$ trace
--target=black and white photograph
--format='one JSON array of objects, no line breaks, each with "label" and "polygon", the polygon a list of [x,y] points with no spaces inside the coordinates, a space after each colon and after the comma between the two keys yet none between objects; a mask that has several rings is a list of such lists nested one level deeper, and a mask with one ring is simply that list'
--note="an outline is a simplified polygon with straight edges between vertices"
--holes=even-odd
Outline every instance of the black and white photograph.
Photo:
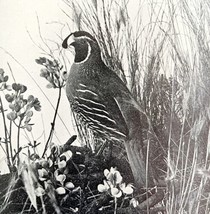
[{"label": "black and white photograph", "polygon": [[31,0],[0,0],[0,176],[0,214],[7,214],[210,214],[210,0],[204,0]]}]

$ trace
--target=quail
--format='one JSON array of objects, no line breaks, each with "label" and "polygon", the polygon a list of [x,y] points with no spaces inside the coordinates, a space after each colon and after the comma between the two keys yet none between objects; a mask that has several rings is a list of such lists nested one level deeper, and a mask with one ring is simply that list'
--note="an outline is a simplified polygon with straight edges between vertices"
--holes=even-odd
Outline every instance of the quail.
[{"label": "quail", "polygon": [[127,87],[117,74],[106,66],[102,59],[99,45],[96,39],[90,34],[84,31],[77,31],[72,33],[63,41],[62,46],[65,49],[73,47],[75,53],[74,60],[69,73],[66,85],[66,92],[68,100],[69,100],[71,109],[75,116],[75,119],[84,127],[91,132],[95,139],[99,138],[105,140],[123,142],[125,147],[128,158],[137,186],[145,186],[147,182],[146,174],[146,168],[145,159],[142,148],[143,146],[142,141],[141,114],[139,110],[136,106],[136,102]]}]

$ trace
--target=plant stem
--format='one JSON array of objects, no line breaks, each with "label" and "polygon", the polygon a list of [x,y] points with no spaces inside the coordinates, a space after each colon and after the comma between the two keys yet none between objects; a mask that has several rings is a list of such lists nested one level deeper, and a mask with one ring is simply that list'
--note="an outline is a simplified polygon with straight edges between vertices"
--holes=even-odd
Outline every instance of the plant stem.
[{"label": "plant stem", "polygon": [[52,138],[54,130],[56,118],[58,113],[58,110],[61,98],[61,92],[62,88],[61,87],[57,88],[59,89],[58,99],[56,107],[54,116],[53,121],[51,124],[51,128],[49,136],[47,141],[45,145],[44,151],[43,152],[42,156],[43,158],[45,154],[48,147],[49,143]]},{"label": "plant stem", "polygon": [[[13,160],[13,151],[11,138],[12,134],[12,121],[10,121],[9,135],[10,148],[10,152],[11,160]],[[12,164],[13,166],[13,163]]]},{"label": "plant stem", "polygon": [[0,98],[0,110],[2,114],[3,122],[4,126],[5,142],[6,153],[7,159],[7,164],[10,171],[11,173],[11,168],[10,157],[9,150],[7,133],[8,133],[7,131],[6,120],[3,107],[3,103],[1,97]]},{"label": "plant stem", "polygon": [[115,203],[114,214],[117,214],[117,198],[115,196],[114,201]]},{"label": "plant stem", "polygon": [[17,164],[18,166],[20,161],[19,156],[20,142],[20,135],[21,125],[22,119],[20,119],[18,126],[17,139]]}]

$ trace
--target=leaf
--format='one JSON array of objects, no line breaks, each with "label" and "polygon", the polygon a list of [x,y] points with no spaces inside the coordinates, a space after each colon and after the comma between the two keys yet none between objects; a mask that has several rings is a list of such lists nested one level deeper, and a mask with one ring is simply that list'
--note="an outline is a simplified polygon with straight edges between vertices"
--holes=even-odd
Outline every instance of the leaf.
[{"label": "leaf", "polygon": [[26,191],[31,202],[33,206],[36,210],[37,212],[37,205],[36,196],[36,192],[34,186],[35,182],[37,182],[36,179],[36,177],[30,166],[28,165],[29,166],[24,166],[23,170],[22,171],[22,177],[25,188]]},{"label": "leaf", "polygon": [[55,191],[53,190],[55,190],[53,186],[51,181],[47,180],[49,181],[45,181],[44,184],[48,197],[49,196],[51,204],[52,204],[55,209],[57,214],[61,214],[62,213],[58,205],[57,206],[57,201],[55,195]]}]

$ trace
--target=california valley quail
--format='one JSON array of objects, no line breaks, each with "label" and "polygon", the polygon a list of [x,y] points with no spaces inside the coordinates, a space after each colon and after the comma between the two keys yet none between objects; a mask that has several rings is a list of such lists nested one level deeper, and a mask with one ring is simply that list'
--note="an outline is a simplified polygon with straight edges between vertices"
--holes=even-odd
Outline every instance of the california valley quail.
[{"label": "california valley quail", "polygon": [[130,92],[120,78],[111,70],[105,65],[101,57],[101,52],[96,39],[88,33],[84,31],[77,31],[71,34],[62,42],[62,47],[66,49],[70,46],[74,46],[75,54],[74,62],[72,66],[67,80],[66,89],[67,96],[72,110],[78,122],[89,130],[96,138],[99,137],[103,139],[123,141],[125,146],[130,165],[136,182],[139,187],[146,185],[146,167],[144,155],[142,153],[142,136],[140,113],[134,104],[136,103]]}]

